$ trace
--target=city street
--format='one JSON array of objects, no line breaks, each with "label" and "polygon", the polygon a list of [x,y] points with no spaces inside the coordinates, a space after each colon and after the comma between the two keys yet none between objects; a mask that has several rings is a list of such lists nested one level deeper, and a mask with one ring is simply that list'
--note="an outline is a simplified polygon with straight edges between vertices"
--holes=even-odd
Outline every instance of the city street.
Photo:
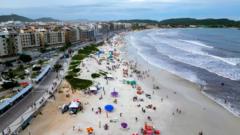
[{"label": "city street", "polygon": [[33,105],[33,103],[42,97],[44,93],[48,89],[52,86],[52,83],[53,81],[56,77],[57,73],[52,71],[50,71],[46,77],[40,82],[38,86],[37,86],[26,96],[13,106],[6,112],[0,116],[0,131],[4,130],[6,128],[14,121],[26,111],[29,107]]}]

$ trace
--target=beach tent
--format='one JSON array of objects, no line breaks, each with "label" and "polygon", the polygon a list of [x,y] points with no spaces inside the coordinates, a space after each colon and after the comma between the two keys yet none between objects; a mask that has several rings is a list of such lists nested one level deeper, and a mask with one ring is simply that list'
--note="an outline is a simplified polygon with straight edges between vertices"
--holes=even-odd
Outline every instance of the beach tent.
[{"label": "beach tent", "polygon": [[113,105],[107,104],[109,105],[105,105],[104,109],[108,112],[112,112],[114,109]]}]

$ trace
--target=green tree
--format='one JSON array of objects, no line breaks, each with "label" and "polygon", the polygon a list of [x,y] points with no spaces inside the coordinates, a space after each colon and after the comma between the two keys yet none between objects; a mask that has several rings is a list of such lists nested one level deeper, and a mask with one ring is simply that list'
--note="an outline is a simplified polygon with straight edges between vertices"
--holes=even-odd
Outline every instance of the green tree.
[{"label": "green tree", "polygon": [[19,58],[22,62],[27,63],[25,62],[30,62],[32,59],[30,55],[22,54],[21,54]]},{"label": "green tree", "polygon": [[62,67],[63,66],[59,64],[55,64],[53,68],[54,70],[54,71],[58,72]]},{"label": "green tree", "polygon": [[38,59],[38,64],[41,65],[45,62],[44,61],[40,59],[39,61]]},{"label": "green tree", "polygon": [[9,69],[7,73],[8,80],[9,78],[12,82],[15,77],[15,75],[12,69]]}]

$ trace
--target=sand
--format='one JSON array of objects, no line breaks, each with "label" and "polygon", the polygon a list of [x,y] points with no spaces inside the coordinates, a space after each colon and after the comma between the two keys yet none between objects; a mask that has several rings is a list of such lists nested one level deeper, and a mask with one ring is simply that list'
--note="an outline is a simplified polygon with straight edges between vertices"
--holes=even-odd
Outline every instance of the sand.
[{"label": "sand", "polygon": [[[93,127],[96,135],[130,135],[133,133],[140,133],[140,128],[142,128],[146,122],[152,125],[157,129],[161,130],[161,135],[197,135],[199,131],[202,131],[204,135],[239,135],[240,131],[240,119],[230,113],[202,94],[198,86],[192,83],[165,71],[152,67],[151,67],[143,62],[138,62],[138,69],[142,71],[150,69],[149,76],[145,75],[145,79],[138,79],[133,73],[133,77],[137,80],[137,84],[141,86],[145,93],[152,95],[150,100],[144,94],[137,97],[144,99],[144,102],[133,102],[132,98],[137,95],[136,92],[136,88],[133,88],[129,85],[122,83],[123,77],[122,70],[124,66],[120,63],[114,63],[122,65],[114,71],[107,71],[106,66],[106,61],[103,61],[101,65],[99,65],[94,58],[87,58],[82,62],[86,65],[83,68],[80,64],[81,69],[80,78],[91,79],[91,74],[99,71],[100,69],[106,71],[112,75],[115,79],[107,82],[103,77],[93,79],[95,84],[100,83],[100,85],[104,87],[105,93],[101,89],[98,94],[89,96],[80,91],[73,93],[68,83],[65,80],[61,85],[60,90],[62,93],[56,93],[56,100],[50,100],[46,106],[41,110],[42,114],[33,119],[28,128],[21,132],[22,135],[26,135],[30,133],[36,135],[75,135],[79,134],[83,135],[87,134],[86,129],[88,127]],[[84,110],[76,115],[70,115],[69,113],[61,114],[59,107],[70,102],[73,98],[79,98],[83,104]],[[98,107],[104,108],[105,104],[111,104],[115,107],[114,111],[108,114],[104,111],[100,114],[95,113]],[[119,97],[117,99],[117,104],[113,103],[114,98],[109,94],[115,89],[119,93]],[[129,124],[129,129],[124,129],[120,127],[121,122],[125,122]],[[119,59],[129,60],[125,53],[121,52]],[[106,45],[99,47],[103,50],[108,50],[113,47]],[[156,107],[156,111],[144,107],[150,104]],[[118,52],[123,45],[124,44],[117,44],[119,45],[114,47]],[[103,125],[108,123],[109,127],[109,130],[104,130]],[[153,84],[157,85],[161,88],[157,90],[153,89]],[[146,113],[142,113],[141,106],[146,109]],[[181,110],[181,114],[175,112],[177,108]],[[147,116],[151,116],[152,121],[147,120]],[[116,121],[115,123],[110,123],[110,119]],[[71,97],[66,97],[67,92]],[[139,103],[141,107],[136,107]],[[137,116],[138,121],[134,120]],[[103,99],[99,100],[102,95]],[[120,112],[122,115],[120,118]]]}]

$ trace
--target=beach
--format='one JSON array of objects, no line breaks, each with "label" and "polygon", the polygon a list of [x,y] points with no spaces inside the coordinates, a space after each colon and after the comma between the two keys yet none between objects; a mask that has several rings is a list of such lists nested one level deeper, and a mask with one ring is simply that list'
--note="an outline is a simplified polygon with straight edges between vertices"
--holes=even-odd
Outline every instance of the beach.
[{"label": "beach", "polygon": [[[26,129],[21,132],[21,135],[26,135],[30,134],[39,135],[68,135],[87,134],[86,128],[91,127],[94,129],[94,134],[99,135],[124,135],[141,134],[140,129],[143,128],[145,123],[152,125],[155,129],[160,130],[161,135],[197,135],[201,132],[205,135],[239,135],[240,131],[240,119],[229,112],[209,98],[203,95],[199,86],[191,82],[181,78],[166,71],[150,65],[147,61],[136,59],[129,54],[124,49],[123,35],[114,36],[111,43],[106,43],[98,48],[106,53],[100,55],[106,58],[110,50],[116,53],[112,61],[102,60],[99,65],[99,57],[94,55],[84,59],[80,66],[80,78],[94,80],[94,85],[98,84],[102,88],[95,94],[86,94],[82,91],[76,91],[72,90],[68,82],[64,81],[55,95],[55,99],[50,99],[46,106],[41,109],[41,113],[34,118]],[[71,115],[67,113],[62,114],[59,109],[63,104],[67,104],[76,98],[80,100],[84,109],[75,115]],[[107,72],[111,75],[112,80],[106,80],[103,76],[93,79],[90,74],[99,72],[100,70]],[[111,113],[104,110],[104,106],[108,104],[113,105],[114,109]],[[123,81],[130,79],[137,82],[136,87],[130,85]],[[114,97],[110,94],[114,91],[118,93],[118,97]],[[128,74],[123,78],[123,70],[128,70]],[[128,127],[126,128],[121,127],[121,123],[127,123]],[[137,92],[138,88],[144,93],[139,94]],[[108,126],[108,130],[103,129],[106,123]],[[98,108],[102,108],[100,113]],[[136,101],[133,97],[137,97]]]}]

